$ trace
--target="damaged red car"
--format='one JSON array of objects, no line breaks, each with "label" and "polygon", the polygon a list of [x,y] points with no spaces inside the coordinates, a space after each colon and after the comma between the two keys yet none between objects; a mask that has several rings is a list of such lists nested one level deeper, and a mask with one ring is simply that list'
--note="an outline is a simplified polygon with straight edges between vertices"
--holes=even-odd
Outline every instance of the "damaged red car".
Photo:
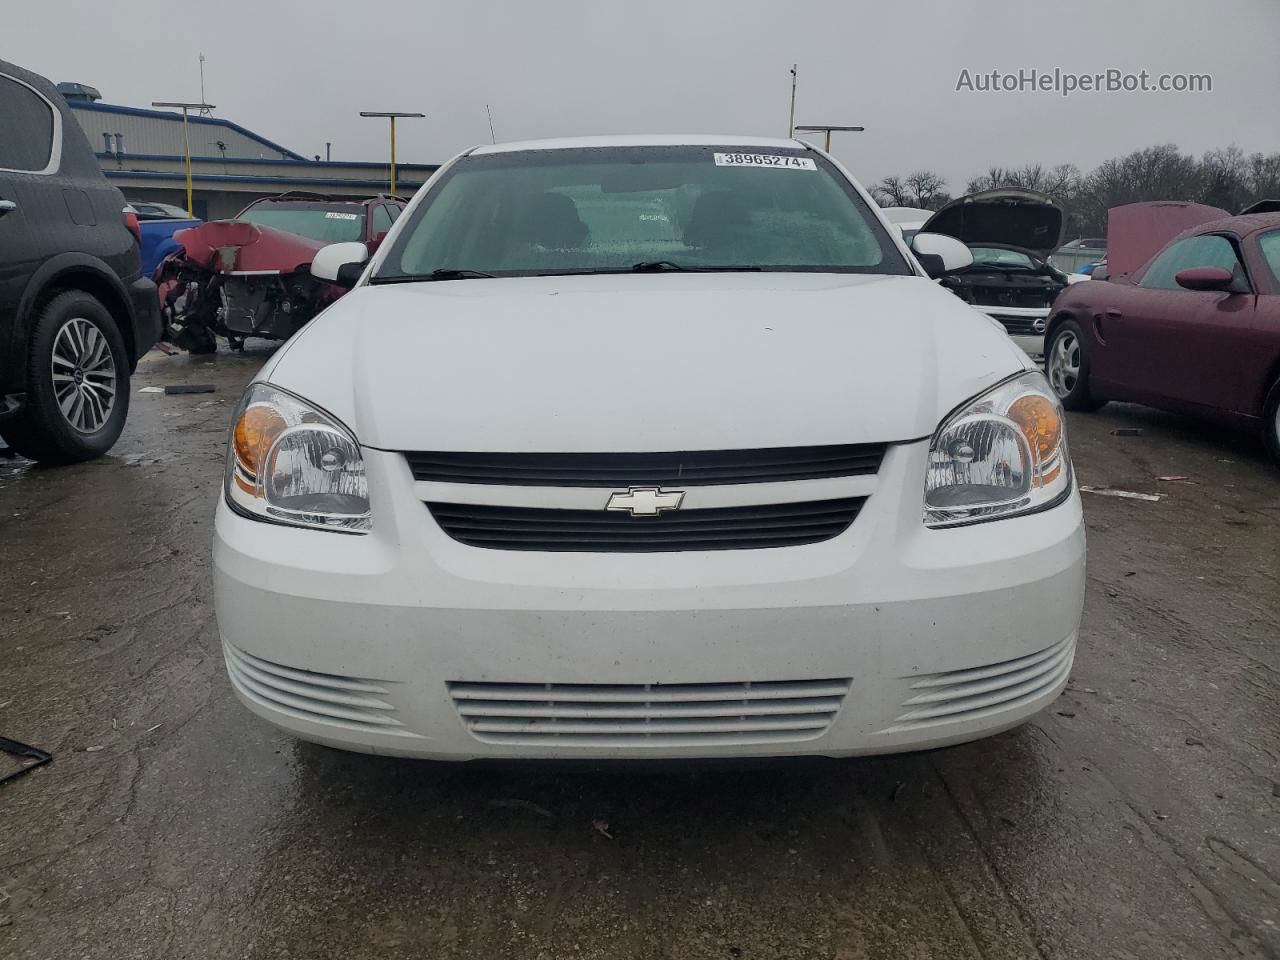
[{"label": "damaged red car", "polygon": [[1232,427],[1261,433],[1270,455],[1280,463],[1280,212],[1254,212],[1234,217],[1217,208],[1178,202],[1131,204],[1110,210],[1107,248],[1110,277],[1071,285],[1056,298],[1046,337],[1046,371],[1057,394],[1067,409],[1090,410],[1110,400],[1130,401],[1198,416]]},{"label": "damaged red car", "polygon": [[232,220],[214,221],[175,233],[174,238],[182,247],[162,261],[155,273],[165,324],[165,339],[193,353],[213,353],[220,335],[235,349],[241,349],[247,337],[286,339],[346,290],[311,277],[310,264],[317,251],[330,243],[360,241],[373,253],[407,203],[402,199],[388,195],[359,199],[293,192],[252,202]]}]

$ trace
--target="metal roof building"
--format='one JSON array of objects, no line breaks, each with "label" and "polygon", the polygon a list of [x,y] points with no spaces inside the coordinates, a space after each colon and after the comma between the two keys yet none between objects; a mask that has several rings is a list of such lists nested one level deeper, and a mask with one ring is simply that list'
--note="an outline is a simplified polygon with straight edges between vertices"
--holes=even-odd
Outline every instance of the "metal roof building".
[{"label": "metal roof building", "polygon": [[[192,167],[194,215],[208,220],[231,217],[252,200],[293,189],[315,190],[336,195],[367,196],[388,190],[390,171],[387,163],[327,161],[310,159],[224,118],[191,115],[188,119]],[[97,89],[80,84],[58,84],[95,151],[104,174],[130,198],[154,200],[185,207],[182,113],[101,103]],[[397,194],[411,195],[438,168],[437,164],[397,163]]]}]

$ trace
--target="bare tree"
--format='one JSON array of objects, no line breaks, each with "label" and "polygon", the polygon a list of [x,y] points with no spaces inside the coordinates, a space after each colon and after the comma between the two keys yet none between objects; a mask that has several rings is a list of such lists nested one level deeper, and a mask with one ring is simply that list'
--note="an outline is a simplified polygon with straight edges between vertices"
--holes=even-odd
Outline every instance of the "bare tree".
[{"label": "bare tree", "polygon": [[[1085,176],[1075,165],[1031,163],[1016,167],[992,166],[966,183],[966,194],[1001,187],[1019,187],[1045,193],[1063,209],[1065,237],[1105,235],[1108,211],[1113,207],[1130,203],[1158,200],[1180,200],[1207,203],[1233,213],[1261,199],[1280,199],[1280,153],[1247,155],[1235,145],[1206,152],[1201,158],[1181,153],[1175,144],[1155,145],[1104,161]],[[949,200],[944,179],[933,171],[921,170],[906,176],[887,176],[872,189],[878,203],[888,206],[910,206],[936,209]]]},{"label": "bare tree", "polygon": [[885,177],[871,189],[872,197],[882,206],[896,206],[913,207],[936,210],[951,199],[946,190],[946,181],[941,175],[929,170],[921,170],[904,177],[894,175]]},{"label": "bare tree", "polygon": [[907,188],[901,177],[895,176],[886,176],[871,191],[878,204],[882,206],[912,206]]},{"label": "bare tree", "polygon": [[917,170],[905,178],[906,187],[913,199],[912,206],[935,210],[951,199],[946,190],[946,180],[938,173],[928,170]]}]

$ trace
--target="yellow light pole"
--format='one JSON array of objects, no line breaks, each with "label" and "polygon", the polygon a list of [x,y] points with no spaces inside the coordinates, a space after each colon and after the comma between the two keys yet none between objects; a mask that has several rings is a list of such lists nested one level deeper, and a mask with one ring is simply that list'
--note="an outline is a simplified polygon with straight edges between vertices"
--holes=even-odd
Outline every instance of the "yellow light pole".
[{"label": "yellow light pole", "polygon": [[844,132],[862,132],[865,128],[861,126],[819,125],[799,125],[794,128],[797,132],[825,132],[825,144],[824,148],[825,152],[830,153],[831,145],[831,134],[833,131]]},{"label": "yellow light pole", "polygon": [[414,112],[360,111],[360,117],[384,117],[390,119],[390,193],[394,195],[396,188],[396,118],[424,118],[426,114]]},{"label": "yellow light pole", "polygon": [[183,134],[183,147],[186,193],[186,207],[189,216],[193,214],[193,190],[192,181],[190,143],[188,129],[188,109],[199,109],[203,114],[216,108],[212,105],[202,102],[152,102],[152,107],[182,108]]}]

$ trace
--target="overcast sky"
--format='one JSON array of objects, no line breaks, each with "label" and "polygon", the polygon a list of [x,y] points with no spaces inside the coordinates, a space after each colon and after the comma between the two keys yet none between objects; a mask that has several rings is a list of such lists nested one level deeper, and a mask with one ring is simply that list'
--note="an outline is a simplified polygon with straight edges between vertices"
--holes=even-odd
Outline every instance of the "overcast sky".
[{"label": "overcast sky", "polygon": [[[1190,153],[1235,143],[1247,152],[1280,150],[1276,92],[1280,87],[1280,3],[1275,0],[1053,0],[979,0],[929,3],[924,0],[736,0],[540,0],[504,2],[221,0],[205,3],[84,0],[1,0],[0,55],[51,78],[96,85],[107,102],[131,105],[199,97],[198,51],[206,54],[206,96],[223,116],[310,157],[332,140],[334,159],[384,160],[387,149],[385,122],[358,118],[361,109],[422,111],[428,118],[401,124],[400,160],[437,162],[490,137],[485,105],[489,103],[498,140],[624,132],[699,132],[786,135],[791,63],[800,64],[796,122],[862,124],[867,132],[836,135],[833,152],[865,182],[927,166],[946,175],[953,193],[990,165],[1074,162],[1085,171],[1106,158],[1155,143],[1174,142]],[[1023,69],[1088,73],[1105,70],[1211,74],[1212,93],[983,93],[955,91],[962,69],[976,74]]]}]

